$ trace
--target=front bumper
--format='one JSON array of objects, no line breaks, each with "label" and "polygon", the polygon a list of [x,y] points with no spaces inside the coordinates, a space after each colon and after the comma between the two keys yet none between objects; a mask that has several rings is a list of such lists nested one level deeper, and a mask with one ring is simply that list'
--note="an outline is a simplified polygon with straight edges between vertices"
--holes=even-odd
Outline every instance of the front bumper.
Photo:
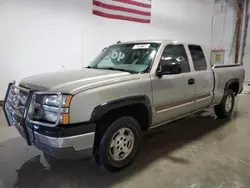
[{"label": "front bumper", "polygon": [[69,125],[61,127],[60,126],[52,127],[40,126],[33,123],[29,120],[28,115],[32,97],[32,95],[36,92],[29,90],[28,93],[27,101],[23,107],[22,105],[22,110],[23,114],[18,113],[19,108],[10,100],[9,93],[11,87],[17,87],[11,83],[8,88],[5,99],[3,109],[9,126],[14,125],[25,140],[27,141],[28,145],[33,145],[44,152],[57,158],[70,158],[81,157],[87,155],[92,154],[92,150],[94,142],[95,132],[95,124],[86,123],[74,125]]},{"label": "front bumper", "polygon": [[[41,134],[29,128],[27,128],[29,136],[30,139],[32,144],[40,150],[50,155],[60,159],[69,158],[78,158],[86,156],[90,156],[92,155],[92,151],[94,140],[95,133],[93,132],[89,132],[89,133],[72,136],[64,137],[52,137]],[[22,137],[25,138],[25,134],[22,126],[21,126],[17,124],[15,126]]]}]

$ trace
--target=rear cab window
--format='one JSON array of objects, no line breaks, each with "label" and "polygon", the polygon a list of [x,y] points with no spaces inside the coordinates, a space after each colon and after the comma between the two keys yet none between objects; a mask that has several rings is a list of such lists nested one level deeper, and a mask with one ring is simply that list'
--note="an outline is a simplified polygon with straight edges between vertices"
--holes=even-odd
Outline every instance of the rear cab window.
[{"label": "rear cab window", "polygon": [[189,50],[192,58],[195,71],[200,71],[207,70],[207,64],[205,56],[203,51],[201,47],[202,46],[196,45],[188,45]]}]

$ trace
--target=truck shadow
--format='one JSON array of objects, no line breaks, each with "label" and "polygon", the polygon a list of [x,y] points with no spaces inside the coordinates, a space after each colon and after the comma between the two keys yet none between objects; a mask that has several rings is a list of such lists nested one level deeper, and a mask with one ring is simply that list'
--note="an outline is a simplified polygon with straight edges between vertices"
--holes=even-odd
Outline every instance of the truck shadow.
[{"label": "truck shadow", "polygon": [[221,120],[221,119],[216,120],[213,116],[210,115],[206,116],[195,116],[177,121],[157,129],[151,131],[145,135],[138,156],[131,166],[120,172],[113,174],[107,172],[101,169],[89,159],[59,162],[54,166],[46,166],[42,160],[42,156],[38,155],[25,162],[18,171],[17,179],[14,187],[23,188],[33,188],[38,186],[41,187],[51,187],[55,188],[63,186],[65,187],[86,187],[90,188],[94,187],[97,188],[110,187],[134,175],[139,172],[144,170],[153,162],[161,158],[166,158],[170,162],[184,164],[188,164],[192,163],[188,159],[171,156],[171,153],[189,143],[202,138],[204,136],[209,133],[225,126],[230,120],[228,119]]}]

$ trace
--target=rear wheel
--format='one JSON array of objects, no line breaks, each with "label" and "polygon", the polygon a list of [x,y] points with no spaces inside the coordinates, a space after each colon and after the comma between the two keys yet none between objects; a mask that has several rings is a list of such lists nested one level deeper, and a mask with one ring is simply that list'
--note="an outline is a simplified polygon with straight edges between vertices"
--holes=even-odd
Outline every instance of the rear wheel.
[{"label": "rear wheel", "polygon": [[234,92],[230,89],[228,90],[227,90],[223,98],[221,103],[213,108],[215,109],[215,113],[218,117],[219,118],[225,118],[231,116],[234,106],[235,102],[235,96]]},{"label": "rear wheel", "polygon": [[108,171],[114,172],[122,169],[127,166],[132,162],[135,157],[138,150],[139,144],[141,137],[141,133],[140,126],[134,118],[128,116],[124,116],[117,119],[108,127],[101,139],[99,150],[99,155],[101,166]]}]

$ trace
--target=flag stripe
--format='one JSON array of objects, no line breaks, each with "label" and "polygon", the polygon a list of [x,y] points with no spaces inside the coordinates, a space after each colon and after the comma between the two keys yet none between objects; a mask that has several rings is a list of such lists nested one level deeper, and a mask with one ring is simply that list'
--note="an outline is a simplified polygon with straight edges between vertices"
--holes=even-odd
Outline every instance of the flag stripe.
[{"label": "flag stripe", "polygon": [[144,19],[132,17],[120,15],[111,14],[102,12],[97,10],[93,10],[93,14],[104,17],[114,19],[118,19],[122,20],[131,21],[143,23],[150,23],[150,19]]},{"label": "flag stripe", "polygon": [[141,3],[143,2],[138,2],[134,0],[112,0],[114,1],[123,3],[128,4],[134,5],[146,8],[151,8],[151,4]]},{"label": "flag stripe", "polygon": [[149,12],[147,12],[133,9],[129,8],[122,7],[120,6],[112,5],[100,2],[96,0],[94,0],[93,3],[93,5],[109,9],[114,10],[126,12],[131,13],[138,14],[146,16],[150,16],[152,14]]},{"label": "flag stripe", "polygon": [[[103,3],[112,5],[117,6],[128,8],[141,11],[147,12],[151,12],[151,9],[150,8],[146,8],[133,5],[129,4],[126,4],[119,2],[111,0],[97,0],[95,1],[101,2]],[[94,3],[94,0],[93,1]]]},{"label": "flag stripe", "polygon": [[101,7],[93,5],[93,9],[104,13],[111,14],[115,15],[128,17],[132,17],[140,19],[150,19],[150,16],[146,16],[137,14],[131,13],[120,11],[108,9]]}]

